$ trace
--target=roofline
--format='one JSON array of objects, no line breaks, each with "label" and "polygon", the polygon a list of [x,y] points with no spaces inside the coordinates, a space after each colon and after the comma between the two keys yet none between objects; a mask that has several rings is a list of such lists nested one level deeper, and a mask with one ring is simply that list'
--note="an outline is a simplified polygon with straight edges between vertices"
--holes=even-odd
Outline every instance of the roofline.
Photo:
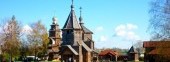
[{"label": "roofline", "polygon": [[76,30],[81,30],[83,29],[75,28],[64,28],[60,30],[71,30],[69,29]]},{"label": "roofline", "polygon": [[78,55],[80,54],[75,50],[74,49],[71,45],[63,45],[61,46],[66,47],[70,49],[73,54]]},{"label": "roofline", "polygon": [[142,41],[145,42],[157,42],[166,41],[170,41],[170,40],[156,40],[158,41],[154,40],[153,41],[151,40],[149,41]]}]

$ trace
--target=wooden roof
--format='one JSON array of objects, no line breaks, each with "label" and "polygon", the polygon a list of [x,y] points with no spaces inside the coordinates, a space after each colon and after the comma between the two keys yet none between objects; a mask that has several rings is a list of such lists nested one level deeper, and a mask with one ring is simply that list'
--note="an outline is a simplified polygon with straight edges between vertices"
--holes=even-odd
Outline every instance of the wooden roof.
[{"label": "wooden roof", "polygon": [[118,54],[117,51],[116,51],[109,49],[107,50],[101,51],[99,54],[99,56],[103,56],[108,54],[117,55]]},{"label": "wooden roof", "polygon": [[74,10],[71,10],[71,11],[64,26],[63,29],[81,29],[81,27],[78,21],[77,20]]},{"label": "wooden roof", "polygon": [[82,24],[80,24],[81,28],[82,28],[84,33],[94,34],[93,33],[92,31],[91,31]]},{"label": "wooden roof", "polygon": [[143,41],[143,46],[145,49],[149,49],[152,48],[152,50],[145,54],[166,54],[167,55],[168,54],[169,56],[170,52],[170,41],[145,41],[144,43]]},{"label": "wooden roof", "polygon": [[154,49],[147,54],[164,54],[169,55],[170,53],[170,48],[156,48]]},{"label": "wooden roof", "polygon": [[128,53],[137,53],[137,52],[133,46],[129,49]]},{"label": "wooden roof", "polygon": [[170,41],[145,41],[144,43],[143,41],[143,46],[144,48],[151,47],[170,47]]},{"label": "wooden roof", "polygon": [[67,47],[74,55],[79,55],[79,54],[75,49],[73,46],[69,45],[63,45],[61,48],[60,53],[63,53]]}]

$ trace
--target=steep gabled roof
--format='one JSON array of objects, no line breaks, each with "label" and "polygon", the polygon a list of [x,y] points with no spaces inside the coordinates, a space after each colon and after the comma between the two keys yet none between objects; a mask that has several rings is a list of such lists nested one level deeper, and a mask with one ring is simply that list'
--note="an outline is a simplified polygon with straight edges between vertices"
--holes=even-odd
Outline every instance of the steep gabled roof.
[{"label": "steep gabled roof", "polygon": [[72,9],[70,13],[64,26],[63,29],[81,29],[79,22],[77,20],[74,10]]},{"label": "steep gabled roof", "polygon": [[133,46],[129,49],[128,53],[137,53],[137,51],[135,50]]},{"label": "steep gabled roof", "polygon": [[83,29],[84,34],[85,33],[88,33],[93,34],[93,32],[91,31],[82,24],[80,24],[82,29]]}]

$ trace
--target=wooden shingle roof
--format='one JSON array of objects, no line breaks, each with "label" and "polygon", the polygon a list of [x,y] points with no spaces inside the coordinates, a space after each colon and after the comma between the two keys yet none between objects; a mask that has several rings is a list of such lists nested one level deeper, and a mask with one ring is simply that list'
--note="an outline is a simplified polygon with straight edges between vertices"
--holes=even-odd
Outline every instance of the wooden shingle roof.
[{"label": "wooden shingle roof", "polygon": [[119,54],[115,51],[110,49],[107,50],[101,51],[99,54],[99,56],[103,56],[108,54],[117,55]]},{"label": "wooden shingle roof", "polygon": [[77,20],[74,10],[71,10],[70,14],[69,15],[63,28],[64,29],[81,29],[81,27],[78,21]]},{"label": "wooden shingle roof", "polygon": [[151,47],[170,47],[170,41],[145,41],[144,43],[143,41],[143,46],[144,48]]}]

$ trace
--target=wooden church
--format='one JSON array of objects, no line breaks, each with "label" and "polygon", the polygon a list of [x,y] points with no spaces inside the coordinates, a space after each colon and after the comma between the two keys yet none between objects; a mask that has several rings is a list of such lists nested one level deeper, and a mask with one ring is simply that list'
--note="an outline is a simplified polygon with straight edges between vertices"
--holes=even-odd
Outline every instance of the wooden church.
[{"label": "wooden church", "polygon": [[[80,15],[79,20],[77,19],[74,9],[73,0],[72,0],[71,9],[70,14],[69,14],[64,26],[63,27],[62,29],[59,28],[59,24],[57,22],[58,20],[54,17],[52,18],[53,22],[51,26],[51,29],[49,31],[49,39],[50,41],[48,47],[48,60],[52,60],[56,57],[60,57],[61,61],[62,62],[93,62],[93,56],[94,46],[94,42],[92,38],[92,36],[93,32],[89,30],[89,29],[84,26],[83,19]],[[80,14],[81,14],[81,8],[80,10]],[[62,34],[62,36],[59,35]]]}]

